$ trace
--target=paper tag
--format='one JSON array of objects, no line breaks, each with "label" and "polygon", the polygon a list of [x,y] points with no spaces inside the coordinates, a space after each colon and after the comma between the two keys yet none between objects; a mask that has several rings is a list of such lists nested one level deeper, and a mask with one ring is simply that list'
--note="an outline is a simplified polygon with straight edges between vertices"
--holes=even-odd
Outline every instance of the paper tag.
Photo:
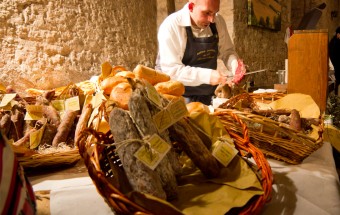
[{"label": "paper tag", "polygon": [[160,158],[158,153],[151,153],[151,150],[146,147],[147,146],[142,146],[142,147],[138,149],[136,153],[134,155],[136,158],[142,162],[151,169],[154,170],[159,163],[160,162]]},{"label": "paper tag", "polygon": [[157,151],[158,153],[162,154],[162,158],[171,148],[171,146],[158,135],[157,134],[153,134],[148,140],[148,141],[153,149]]},{"label": "paper tag", "polygon": [[215,144],[216,146],[213,150],[212,154],[222,165],[226,167],[236,155],[238,152],[237,150],[228,143],[226,142],[222,142],[218,140]]},{"label": "paper tag", "polygon": [[73,97],[72,97],[65,100],[65,110],[71,110],[76,111],[80,110],[80,106],[79,97],[77,96]]},{"label": "paper tag", "polygon": [[38,147],[41,141],[45,128],[45,123],[41,128],[36,131],[35,131],[30,134],[30,149],[34,149]]},{"label": "paper tag", "polygon": [[157,91],[149,82],[145,82],[146,89],[148,98],[158,106],[162,107],[161,99],[158,92]]},{"label": "paper tag", "polygon": [[156,134],[155,133],[152,137],[148,139],[149,146],[143,146],[136,151],[134,155],[136,158],[142,162],[151,169],[154,170],[165,156],[167,152],[171,149],[171,146]]},{"label": "paper tag", "polygon": [[166,109],[164,109],[153,116],[153,120],[160,133],[162,132],[173,124],[173,119],[170,112]]},{"label": "paper tag", "polygon": [[101,92],[97,92],[95,96],[92,97],[92,102],[91,100],[92,105],[94,108],[100,106],[102,104],[103,100],[106,101],[107,99],[103,93],[103,91],[99,91]]},{"label": "paper tag", "polygon": [[178,101],[171,102],[167,108],[170,112],[172,116],[173,120],[174,121],[176,122],[181,119],[188,114],[188,111],[185,102],[181,100],[176,100]]},{"label": "paper tag", "polygon": [[6,106],[1,107],[0,106],[1,110],[7,111],[11,111],[13,104],[12,106],[11,102],[6,105]]},{"label": "paper tag", "polygon": [[94,119],[99,113],[99,106],[95,108],[94,108],[92,112],[88,121],[88,123],[87,127],[91,127],[91,125]]},{"label": "paper tag", "polygon": [[64,100],[52,100],[51,103],[54,108],[58,111],[64,111],[65,109],[65,104]]},{"label": "paper tag", "polygon": [[11,93],[13,94],[5,94],[0,104],[0,107],[4,107],[8,105],[16,96],[18,94],[14,93]]},{"label": "paper tag", "polygon": [[94,95],[86,95],[86,96],[84,100],[83,107],[84,107],[88,104],[92,102],[93,96]]},{"label": "paper tag", "polygon": [[26,113],[24,119],[25,120],[38,120],[42,118],[43,116],[42,108],[44,108],[40,105],[26,105]]},{"label": "paper tag", "polygon": [[188,114],[188,111],[184,102],[180,100],[176,100],[178,101],[172,102],[163,110],[154,115],[153,118],[154,122],[160,133],[164,131],[166,129]]}]

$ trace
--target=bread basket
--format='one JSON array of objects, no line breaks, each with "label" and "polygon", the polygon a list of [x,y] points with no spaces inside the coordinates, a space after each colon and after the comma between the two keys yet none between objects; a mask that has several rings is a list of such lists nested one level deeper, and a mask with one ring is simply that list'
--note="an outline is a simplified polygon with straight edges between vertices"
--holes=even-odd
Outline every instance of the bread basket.
[{"label": "bread basket", "polygon": [[[122,171],[119,158],[115,153],[115,147],[111,144],[113,141],[110,131],[106,134],[95,131],[91,128],[87,128],[82,132],[81,137],[77,143],[79,148],[79,152],[82,157],[87,168],[90,176],[97,189],[98,193],[103,197],[106,202],[116,214],[158,214],[154,211],[152,211],[146,205],[142,206],[127,196],[118,188],[114,185],[114,181],[119,180],[112,172],[110,166],[118,171]],[[263,195],[258,195],[253,198],[242,208],[236,213],[241,214],[259,214],[265,203],[270,200],[273,178],[270,166],[260,150],[249,142],[249,135],[247,126],[241,121],[237,115],[230,112],[226,112],[234,121],[234,123],[239,123],[242,127],[242,134],[241,135],[227,128],[230,133],[231,137],[234,138],[236,147],[242,157],[247,157],[249,161],[253,163],[256,170],[255,171],[263,188]],[[160,207],[166,208],[166,205]]]}]

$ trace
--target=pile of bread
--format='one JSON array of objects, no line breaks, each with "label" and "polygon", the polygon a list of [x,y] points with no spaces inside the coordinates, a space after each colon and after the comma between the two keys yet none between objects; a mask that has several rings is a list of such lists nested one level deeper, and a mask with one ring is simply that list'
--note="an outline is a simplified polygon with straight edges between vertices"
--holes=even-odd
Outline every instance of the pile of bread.
[{"label": "pile of bread", "polygon": [[126,110],[128,109],[128,102],[132,92],[132,87],[128,81],[129,78],[134,79],[145,80],[154,86],[157,92],[166,99],[171,100],[184,99],[182,96],[185,90],[184,85],[178,81],[170,80],[170,76],[166,74],[148,67],[142,65],[138,65],[131,71],[126,70],[124,67],[118,66],[111,66],[108,62],[104,62],[101,67],[101,74],[98,79],[99,88],[103,91],[103,93],[109,97],[109,99],[114,101],[117,105],[119,107]]}]

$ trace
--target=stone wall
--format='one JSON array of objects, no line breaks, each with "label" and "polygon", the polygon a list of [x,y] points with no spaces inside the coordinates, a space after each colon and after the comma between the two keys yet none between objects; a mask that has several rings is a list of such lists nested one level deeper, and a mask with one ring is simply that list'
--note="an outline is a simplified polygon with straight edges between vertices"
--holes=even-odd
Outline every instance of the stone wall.
[{"label": "stone wall", "polygon": [[36,87],[42,89],[48,89],[60,86],[64,86],[71,82],[75,83],[89,78],[100,73],[100,64],[107,60],[113,65],[122,65],[131,70],[138,64],[153,65],[156,57],[157,48],[156,37],[157,26],[156,17],[156,0],[95,0],[2,0],[0,4],[0,42],[1,46],[0,57],[0,80],[4,85],[12,84],[19,90],[31,87]]},{"label": "stone wall", "polygon": [[247,25],[248,15],[248,11],[247,0],[234,0],[234,35],[235,33],[234,40],[235,48],[240,56],[248,66],[249,72],[266,69],[266,72],[256,73],[253,75],[246,76],[246,80],[250,81],[254,81],[255,85],[261,87],[273,87],[273,84],[278,82],[278,77],[276,74],[277,70],[281,70],[285,69],[285,60],[288,56],[287,51],[287,46],[284,40],[286,29],[290,24],[289,14],[290,1],[278,0],[281,5],[281,31],[275,31],[268,29],[257,27]]},{"label": "stone wall", "polygon": [[[323,0],[325,1],[319,0],[291,0],[294,7],[292,7],[292,25],[293,29],[296,29],[302,18],[304,14],[322,3],[326,3],[326,8],[322,11],[322,15],[320,18],[319,22],[317,24],[316,29],[328,29],[329,34],[329,38],[331,38],[334,34],[337,27],[340,26],[340,1],[338,0]],[[336,17],[332,17],[331,13],[336,11],[337,15]]]},{"label": "stone wall", "polygon": [[[157,29],[162,20],[167,16],[166,0],[141,0],[137,1],[129,0],[33,0],[1,0],[0,5],[0,80],[4,85],[12,84],[20,90],[30,87],[46,89],[67,85],[68,83],[82,81],[100,73],[100,64],[107,60],[113,65],[122,65],[131,70],[139,63],[149,66],[154,66],[157,50]],[[225,18],[229,32],[239,55],[248,66],[249,71],[267,69],[268,71],[247,76],[247,80],[253,80],[257,86],[273,86],[277,81],[276,71],[284,69],[284,62],[287,57],[287,47],[284,42],[285,30],[290,24],[294,28],[306,12],[321,3],[321,0],[279,0],[282,6],[282,19],[280,32],[247,25],[247,0],[222,0],[220,12]],[[327,6],[317,27],[319,29],[328,29],[331,37],[340,22],[340,13],[336,18],[331,18],[331,11],[339,11],[339,1],[326,0]],[[176,10],[180,9],[188,0],[175,0]]]}]

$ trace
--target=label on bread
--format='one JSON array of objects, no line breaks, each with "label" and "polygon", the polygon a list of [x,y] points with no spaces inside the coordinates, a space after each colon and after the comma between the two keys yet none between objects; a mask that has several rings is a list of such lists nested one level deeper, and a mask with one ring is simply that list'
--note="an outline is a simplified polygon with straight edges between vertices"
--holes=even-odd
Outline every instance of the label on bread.
[{"label": "label on bread", "polygon": [[78,96],[74,96],[76,97],[72,97],[65,100],[52,100],[51,103],[54,108],[58,111],[61,112],[67,110],[71,110],[76,111],[80,110],[80,101]]},{"label": "label on bread", "polygon": [[30,149],[34,149],[38,147],[40,144],[42,137],[44,133],[46,122],[41,128],[36,131],[35,131],[30,134]]},{"label": "label on bread", "polygon": [[155,134],[146,140],[146,144],[141,147],[135,152],[134,156],[142,162],[151,169],[154,170],[169,151],[172,148],[169,144],[156,134]]},{"label": "label on bread", "polygon": [[188,111],[185,104],[182,100],[177,100],[173,102],[168,103],[170,104],[169,105],[159,112],[153,116],[153,119],[155,124],[158,129],[159,132],[162,132],[169,127],[174,124],[188,114]]},{"label": "label on bread", "polygon": [[188,115],[188,111],[185,102],[181,100],[177,100],[175,101],[170,103],[168,107],[167,108],[170,112],[172,117],[175,122],[174,123],[181,119],[185,116]]},{"label": "label on bread", "polygon": [[1,101],[0,106],[1,108],[7,110],[7,108],[5,109],[5,107],[8,107],[11,109],[11,101],[15,98],[17,94],[15,93],[9,93],[11,94],[6,94],[4,95],[2,100]]},{"label": "label on bread", "polygon": [[76,111],[80,110],[80,106],[79,97],[77,96],[73,97],[72,97],[65,100],[65,110],[71,110]]},{"label": "label on bread", "polygon": [[64,100],[52,100],[51,103],[54,108],[58,111],[64,111],[65,109],[65,105]]},{"label": "label on bread", "polygon": [[218,140],[213,144],[216,146],[213,150],[212,154],[223,166],[227,167],[228,165],[238,152],[234,147],[227,142]]},{"label": "label on bread", "polygon": [[156,90],[154,86],[152,86],[149,82],[145,81],[145,85],[147,93],[148,98],[154,103],[158,106],[160,107],[162,106],[161,99],[159,94]]},{"label": "label on bread", "polygon": [[102,104],[103,100],[106,101],[107,99],[103,93],[103,91],[98,91],[100,92],[96,92],[95,96],[92,97],[91,103],[94,108],[100,106]]},{"label": "label on bread", "polygon": [[41,105],[26,105],[26,113],[24,119],[25,120],[38,120],[42,118],[43,116],[43,106]]},{"label": "label on bread", "polygon": [[160,133],[164,131],[166,129],[170,127],[174,122],[171,113],[167,110],[169,109],[164,109],[153,116],[153,120],[157,128]]}]

